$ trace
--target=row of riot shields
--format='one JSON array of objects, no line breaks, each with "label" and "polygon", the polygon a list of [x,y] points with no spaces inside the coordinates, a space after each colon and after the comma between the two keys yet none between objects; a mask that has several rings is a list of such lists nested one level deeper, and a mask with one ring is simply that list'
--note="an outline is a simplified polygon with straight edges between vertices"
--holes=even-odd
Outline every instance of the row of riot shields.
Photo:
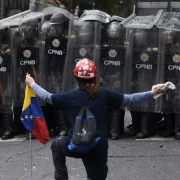
[{"label": "row of riot shields", "polygon": [[[179,62],[180,58],[179,49],[179,35],[180,13],[168,12],[162,13],[158,13],[158,14],[159,18],[150,16],[146,19],[145,17],[141,23],[141,18],[135,17],[131,19],[128,23],[125,23],[125,27],[127,28],[126,49],[125,71],[124,76],[126,80],[124,84],[124,93],[133,93],[145,91],[150,90],[153,84],[163,83],[169,81],[175,84],[176,88],[175,90],[169,90],[159,99],[146,102],[129,109],[132,110],[146,112],[155,112],[176,113],[180,113],[179,100]],[[149,17],[152,17],[152,22],[148,22]],[[135,25],[136,28],[131,28]]]},{"label": "row of riot shields", "polygon": [[[119,18],[111,19],[110,17],[106,16],[106,20],[109,18],[108,22],[102,19],[95,17],[99,15],[97,11],[90,11],[81,17],[75,22],[70,27],[67,53],[68,55],[66,59],[65,73],[64,90],[69,90],[76,87],[76,82],[72,74],[72,71],[76,62],[80,59],[85,58],[90,58],[96,63],[99,75],[98,80],[100,84],[104,87],[128,94],[146,91],[150,91],[153,85],[170,81],[176,85],[176,90],[169,90],[160,98],[156,100],[154,99],[128,108],[128,110],[146,112],[161,112],[178,113],[180,109],[178,105],[179,80],[178,75],[179,66],[178,65],[180,57],[178,47],[179,47],[178,34],[179,29],[177,25],[180,21],[178,13],[164,13],[161,9],[156,16],[148,16],[147,18],[141,17],[142,18],[135,17],[133,21],[129,22],[130,26],[122,26],[121,20]],[[164,26],[160,25],[162,21],[166,23]],[[138,25],[137,21],[138,19],[142,20]],[[167,45],[171,41],[172,45]],[[105,17],[101,13],[101,17]],[[134,22],[136,26],[132,23]],[[165,26],[170,26],[170,28]]]},{"label": "row of riot shields", "polygon": [[[129,108],[128,110],[146,112],[180,112],[179,104],[180,100],[179,88],[180,52],[179,30],[177,25],[175,29],[170,30],[156,26],[148,26],[148,29],[136,26],[136,28],[122,26],[123,18],[117,17],[111,17],[104,12],[96,10],[85,11],[80,18],[74,16],[68,12],[59,8],[47,8],[44,13],[33,16],[33,20],[29,17],[24,16],[19,20],[14,20],[13,25],[0,30],[0,83],[1,101],[0,111],[4,112],[5,110],[12,111],[12,107],[22,107],[24,98],[25,86],[25,76],[28,72],[35,80],[39,84],[50,92],[55,93],[66,91],[77,88],[77,84],[73,74],[73,70],[76,63],[83,58],[88,58],[92,60],[96,63],[99,76],[97,80],[101,86],[120,92],[127,93],[127,94],[141,92],[150,90],[154,84],[163,83],[167,81],[171,81],[175,84],[177,89],[175,91],[169,90],[163,96],[157,100],[152,100]],[[158,22],[152,20],[153,24]]]},{"label": "row of riot shields", "polygon": [[[1,26],[0,35],[0,105],[0,113],[12,113],[15,124],[14,131],[19,131],[20,123],[19,125],[19,120],[25,96],[25,78],[26,74],[30,74],[34,78],[36,82],[49,91],[53,93],[62,91],[62,79],[63,65],[65,60],[68,32],[68,24],[73,15],[67,11],[59,8],[55,8],[47,8],[42,12],[25,12],[14,17],[5,19],[0,21]],[[56,21],[60,17],[58,17],[51,21],[51,16],[58,14],[64,18],[63,22]],[[46,109],[47,104],[41,102],[46,117]],[[49,111],[47,113],[49,117]]]}]

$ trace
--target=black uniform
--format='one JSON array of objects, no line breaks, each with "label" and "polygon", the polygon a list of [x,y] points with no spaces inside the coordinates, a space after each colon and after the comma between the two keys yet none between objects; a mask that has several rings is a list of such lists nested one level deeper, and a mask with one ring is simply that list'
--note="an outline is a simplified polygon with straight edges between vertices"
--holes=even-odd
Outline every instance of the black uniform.
[{"label": "black uniform", "polygon": [[[45,79],[47,88],[50,92],[55,93],[62,92],[63,82],[64,67],[66,55],[66,51],[68,39],[68,32],[69,20],[61,13],[57,13],[52,16],[49,23],[47,24],[46,29],[43,29],[43,39],[45,43],[45,51],[46,55],[45,60],[45,71],[46,77]],[[52,106],[48,105],[49,118],[51,122],[48,123],[49,129],[51,129],[51,134],[52,136],[57,135],[58,132],[60,135],[64,135],[67,133],[68,125],[63,109],[58,111]]]},{"label": "black uniform", "polygon": [[166,42],[165,49],[165,76],[164,74],[165,81],[170,81],[174,83],[176,87],[176,90],[168,90],[166,94],[163,97],[163,106],[164,124],[165,128],[163,133],[159,134],[165,137],[174,136],[175,133],[175,138],[180,139],[180,110],[179,105],[180,99],[179,88],[179,84],[180,70],[179,66],[180,58],[180,41],[178,37],[179,35],[180,34],[172,31],[166,31],[164,32],[165,38],[165,44]]},{"label": "black uniform", "polygon": [[[123,82],[123,74],[125,55],[124,41],[125,35],[125,30],[121,27],[120,22],[116,21],[112,21],[106,26],[102,29],[102,44],[101,51],[100,72],[101,76],[100,81],[102,86],[120,92],[122,92]],[[109,109],[108,117],[109,125],[109,135],[110,135],[112,139],[119,139],[120,137],[124,132],[124,119],[125,111],[121,109]]]},{"label": "black uniform", "polygon": [[13,134],[12,130],[13,120],[13,111],[11,107],[12,107],[12,77],[11,58],[11,51],[9,46],[7,45],[9,44],[0,44],[0,104],[1,102],[0,109],[2,122],[2,126],[0,134],[2,136],[2,140],[10,139],[14,137]]}]

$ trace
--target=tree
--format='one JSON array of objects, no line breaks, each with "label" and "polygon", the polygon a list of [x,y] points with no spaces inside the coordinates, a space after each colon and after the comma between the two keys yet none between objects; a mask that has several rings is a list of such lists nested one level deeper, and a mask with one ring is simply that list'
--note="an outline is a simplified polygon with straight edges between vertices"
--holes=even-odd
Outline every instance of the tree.
[{"label": "tree", "polygon": [[122,11],[124,8],[128,8],[128,9],[132,10],[135,3],[135,0],[87,0],[63,0],[61,1],[71,13],[74,13],[76,6],[80,6],[79,7],[81,13],[80,14],[85,10],[93,9],[97,9],[105,12],[111,15],[118,15],[120,16]]}]

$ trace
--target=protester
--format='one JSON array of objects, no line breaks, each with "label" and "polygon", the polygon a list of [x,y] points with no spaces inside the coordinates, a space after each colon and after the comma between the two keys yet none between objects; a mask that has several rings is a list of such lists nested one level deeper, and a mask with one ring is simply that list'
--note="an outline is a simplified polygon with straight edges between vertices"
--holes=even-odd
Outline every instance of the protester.
[{"label": "protester", "polygon": [[[85,167],[87,174],[87,178],[90,180],[105,180],[107,176],[108,170],[107,161],[108,153],[107,120],[108,107],[117,108],[129,106],[134,106],[138,103],[152,99],[156,95],[164,92],[165,91],[162,86],[158,87],[151,91],[132,94],[129,95],[120,93],[104,88],[100,88],[100,87],[96,80],[97,75],[96,66],[93,61],[87,59],[83,59],[77,63],[73,72],[79,86],[79,88],[68,92],[59,93],[55,94],[51,94],[35,83],[34,79],[27,74],[25,83],[30,86],[39,98],[40,98],[44,101],[55,106],[59,109],[63,107],[66,111],[70,125],[68,136],[60,136],[55,139],[51,145],[52,155],[53,160],[55,168],[55,180],[68,180],[68,175],[66,163],[66,156],[71,157],[77,158],[81,158]],[[98,135],[93,137],[94,139],[90,143],[83,146],[81,145],[75,144],[73,140],[76,123],[79,117],[78,115],[82,108],[82,107],[86,107],[92,114],[89,116],[87,116],[87,121],[89,117],[89,122],[93,122],[93,117],[95,118]],[[85,131],[84,129],[84,134],[88,134]],[[83,133],[80,135],[83,136]]]}]

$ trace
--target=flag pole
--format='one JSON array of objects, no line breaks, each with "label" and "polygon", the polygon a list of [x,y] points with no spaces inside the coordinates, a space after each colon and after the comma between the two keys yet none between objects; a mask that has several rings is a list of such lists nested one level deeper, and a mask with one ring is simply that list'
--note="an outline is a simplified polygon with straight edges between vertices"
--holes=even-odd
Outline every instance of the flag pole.
[{"label": "flag pole", "polygon": [[31,136],[32,138],[31,133],[29,133],[29,137],[30,147],[30,180],[32,180],[32,141]]}]

